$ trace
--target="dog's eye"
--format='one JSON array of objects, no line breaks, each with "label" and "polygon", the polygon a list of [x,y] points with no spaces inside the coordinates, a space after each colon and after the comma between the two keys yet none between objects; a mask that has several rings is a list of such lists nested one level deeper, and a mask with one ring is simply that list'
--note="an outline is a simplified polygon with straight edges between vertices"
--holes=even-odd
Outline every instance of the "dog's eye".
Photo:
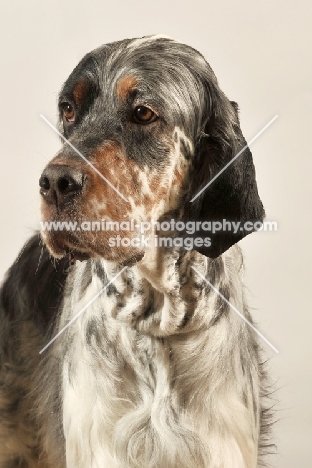
[{"label": "dog's eye", "polygon": [[66,102],[62,103],[62,109],[63,117],[65,117],[68,122],[74,122],[75,118],[75,111],[73,107],[70,103]]},{"label": "dog's eye", "polygon": [[133,116],[134,116],[134,121],[137,123],[143,124],[147,124],[153,122],[157,119],[158,116],[149,108],[145,106],[139,106],[135,108]]}]

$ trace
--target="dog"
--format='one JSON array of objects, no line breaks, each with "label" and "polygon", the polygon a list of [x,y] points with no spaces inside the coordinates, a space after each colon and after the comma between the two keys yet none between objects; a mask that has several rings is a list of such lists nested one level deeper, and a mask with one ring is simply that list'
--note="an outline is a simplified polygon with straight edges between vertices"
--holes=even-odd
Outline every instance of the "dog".
[{"label": "dog", "polygon": [[[242,254],[237,242],[256,229],[246,229],[247,221],[253,226],[264,219],[264,209],[258,194],[251,152],[247,147],[238,158],[234,157],[247,145],[240,129],[237,104],[230,101],[220,89],[214,73],[202,55],[191,47],[164,36],[151,36],[106,44],[86,55],[69,76],[59,95],[59,131],[64,142],[61,149],[44,170],[40,178],[42,226],[74,222],[77,229],[42,229],[30,239],[9,271],[1,289],[0,468],[200,468],[254,468],[260,465],[269,442],[270,412],[265,402],[267,390],[266,375],[260,356],[261,351],[255,331],[230,308],[231,304],[252,323],[244,298]],[[224,229],[224,223],[241,223],[239,230]],[[208,229],[209,223],[222,223],[223,229]],[[97,229],[87,229],[91,222],[96,221]]]}]

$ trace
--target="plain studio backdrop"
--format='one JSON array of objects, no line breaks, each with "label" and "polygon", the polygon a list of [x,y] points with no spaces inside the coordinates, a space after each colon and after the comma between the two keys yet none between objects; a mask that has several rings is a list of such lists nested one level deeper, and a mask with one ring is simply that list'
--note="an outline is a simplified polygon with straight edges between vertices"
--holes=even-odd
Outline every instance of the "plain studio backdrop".
[{"label": "plain studio backdrop", "polygon": [[245,281],[250,305],[258,328],[279,350],[279,355],[262,343],[276,391],[274,397],[277,401],[274,437],[279,453],[269,460],[274,468],[308,468],[312,466],[311,343],[311,251],[309,230],[311,226],[311,154],[310,147],[312,96],[311,89],[311,49],[312,37],[311,18],[312,10],[310,2],[290,0],[239,0],[228,1],[192,0],[66,1],[2,1],[0,6],[1,64],[1,173],[0,191],[1,201],[1,277],[16,257],[24,242],[39,225],[39,203],[38,180],[43,168],[61,146],[57,136],[40,117],[41,113],[55,124],[57,95],[61,85],[84,54],[104,43],[158,33],[166,34],[190,45],[202,52],[218,77],[221,88],[230,99],[238,102],[241,110],[241,125],[248,142],[278,113],[278,118],[251,146],[257,173],[258,188],[269,220],[278,222],[277,232],[260,232],[247,237],[240,243],[245,255],[246,273]]}]

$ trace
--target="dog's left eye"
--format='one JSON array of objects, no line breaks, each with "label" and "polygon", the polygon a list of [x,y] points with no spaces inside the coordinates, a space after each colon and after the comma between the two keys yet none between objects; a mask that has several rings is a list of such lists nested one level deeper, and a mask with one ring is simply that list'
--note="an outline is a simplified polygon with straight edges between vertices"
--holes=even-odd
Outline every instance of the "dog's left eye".
[{"label": "dog's left eye", "polygon": [[147,124],[155,121],[158,117],[151,109],[145,106],[139,106],[134,109],[134,115],[133,113],[134,121],[137,123],[143,124]]},{"label": "dog's left eye", "polygon": [[68,102],[63,102],[62,105],[62,109],[63,117],[65,117],[68,122],[74,122],[75,118],[75,111],[73,106]]}]

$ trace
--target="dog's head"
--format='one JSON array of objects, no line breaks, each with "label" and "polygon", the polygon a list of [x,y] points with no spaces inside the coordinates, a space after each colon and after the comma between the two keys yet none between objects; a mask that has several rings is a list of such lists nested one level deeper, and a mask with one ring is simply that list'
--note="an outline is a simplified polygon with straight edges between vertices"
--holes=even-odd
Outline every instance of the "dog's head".
[{"label": "dog's head", "polygon": [[197,242],[194,248],[207,256],[216,257],[251,231],[240,229],[235,235],[232,231],[204,232],[199,222],[218,221],[255,222],[263,219],[264,211],[258,195],[251,153],[248,148],[217,177],[194,201],[189,202],[216,175],[225,167],[246,144],[240,129],[236,104],[230,102],[219,88],[215,75],[201,54],[192,48],[168,38],[155,36],[141,39],[127,40],[105,45],[85,56],[71,74],[61,90],[59,101],[60,127],[62,133],[68,141],[45,169],[40,179],[43,222],[77,223],[76,227],[46,230],[41,233],[52,254],[59,258],[69,251],[78,259],[99,256],[122,263],[141,259],[147,247],[136,242],[139,232],[133,228],[142,222],[172,218],[182,221],[197,221],[198,233],[192,234],[211,238],[211,243]]}]

